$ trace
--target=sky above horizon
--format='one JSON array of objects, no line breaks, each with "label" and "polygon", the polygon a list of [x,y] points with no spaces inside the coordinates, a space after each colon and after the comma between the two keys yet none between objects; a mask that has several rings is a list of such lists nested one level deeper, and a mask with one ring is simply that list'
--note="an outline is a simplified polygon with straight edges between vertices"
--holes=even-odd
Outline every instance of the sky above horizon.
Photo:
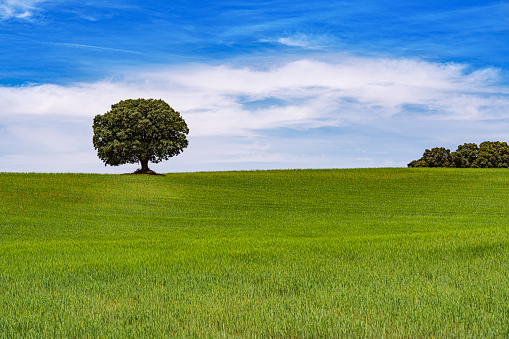
[{"label": "sky above horizon", "polygon": [[190,129],[189,146],[181,155],[149,167],[158,172],[308,168],[404,167],[412,160],[420,158],[425,148],[441,146],[453,149],[466,142],[509,141],[509,1],[426,1],[422,2],[361,0],[355,1],[178,1],[128,0],[122,1],[0,0],[0,172],[70,172],[123,173],[135,171],[140,165],[104,166],[92,145],[92,120],[95,115],[106,113],[115,102],[131,98],[161,98],[182,114]]}]

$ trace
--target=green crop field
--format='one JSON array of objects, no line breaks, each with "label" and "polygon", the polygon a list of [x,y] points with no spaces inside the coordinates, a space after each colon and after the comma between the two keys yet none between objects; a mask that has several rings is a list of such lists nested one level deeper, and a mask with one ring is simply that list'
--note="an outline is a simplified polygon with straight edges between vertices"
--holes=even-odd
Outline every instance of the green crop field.
[{"label": "green crop field", "polygon": [[150,176],[73,174],[28,174],[0,173],[0,338],[213,337],[373,337],[476,337],[509,337],[509,170],[491,169],[350,169],[184,173]]}]

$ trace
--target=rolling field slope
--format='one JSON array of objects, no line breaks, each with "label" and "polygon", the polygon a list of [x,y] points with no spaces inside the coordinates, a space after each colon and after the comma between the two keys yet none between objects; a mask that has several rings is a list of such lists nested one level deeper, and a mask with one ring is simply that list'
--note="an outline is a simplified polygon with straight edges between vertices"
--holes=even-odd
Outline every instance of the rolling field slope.
[{"label": "rolling field slope", "polygon": [[509,333],[509,171],[492,169],[350,169],[184,173],[150,176],[71,174],[30,174],[0,173],[0,337],[18,338],[61,337],[369,337],[508,337]]}]

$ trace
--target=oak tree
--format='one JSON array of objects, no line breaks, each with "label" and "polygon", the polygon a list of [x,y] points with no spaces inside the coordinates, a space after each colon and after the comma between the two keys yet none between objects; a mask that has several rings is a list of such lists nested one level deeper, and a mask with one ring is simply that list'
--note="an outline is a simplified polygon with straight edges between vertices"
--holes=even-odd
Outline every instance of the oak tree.
[{"label": "oak tree", "polygon": [[452,165],[452,161],[451,154],[450,150],[443,147],[436,147],[431,149],[426,149],[421,158],[417,160],[415,160],[408,164],[408,167],[449,167]]},{"label": "oak tree", "polygon": [[179,154],[189,145],[186,137],[189,132],[188,127],[181,115],[162,100],[150,99],[127,99],[112,105],[111,110],[103,114],[96,115],[93,121],[93,143],[99,158],[104,161],[106,165],[116,166],[129,163],[141,163],[141,173],[150,173],[148,162],[158,163]]},{"label": "oak tree", "polygon": [[484,141],[479,146],[477,158],[473,164],[473,167],[486,168],[509,168],[509,147],[507,142],[493,141]]},{"label": "oak tree", "polygon": [[456,151],[451,153],[450,150],[443,147],[436,147],[430,150],[426,149],[422,157],[409,163],[407,167],[445,167],[468,168],[509,168],[509,146],[507,142],[493,141],[485,141],[478,146],[474,143],[466,143],[459,145]]}]

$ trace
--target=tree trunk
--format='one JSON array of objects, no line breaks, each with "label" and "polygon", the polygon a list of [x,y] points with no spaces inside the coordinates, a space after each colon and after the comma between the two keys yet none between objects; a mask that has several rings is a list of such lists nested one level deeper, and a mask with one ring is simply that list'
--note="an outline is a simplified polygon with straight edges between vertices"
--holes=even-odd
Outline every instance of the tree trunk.
[{"label": "tree trunk", "polygon": [[143,172],[147,172],[149,171],[148,164],[149,161],[144,159],[140,159],[140,163],[142,167],[141,170]]}]

